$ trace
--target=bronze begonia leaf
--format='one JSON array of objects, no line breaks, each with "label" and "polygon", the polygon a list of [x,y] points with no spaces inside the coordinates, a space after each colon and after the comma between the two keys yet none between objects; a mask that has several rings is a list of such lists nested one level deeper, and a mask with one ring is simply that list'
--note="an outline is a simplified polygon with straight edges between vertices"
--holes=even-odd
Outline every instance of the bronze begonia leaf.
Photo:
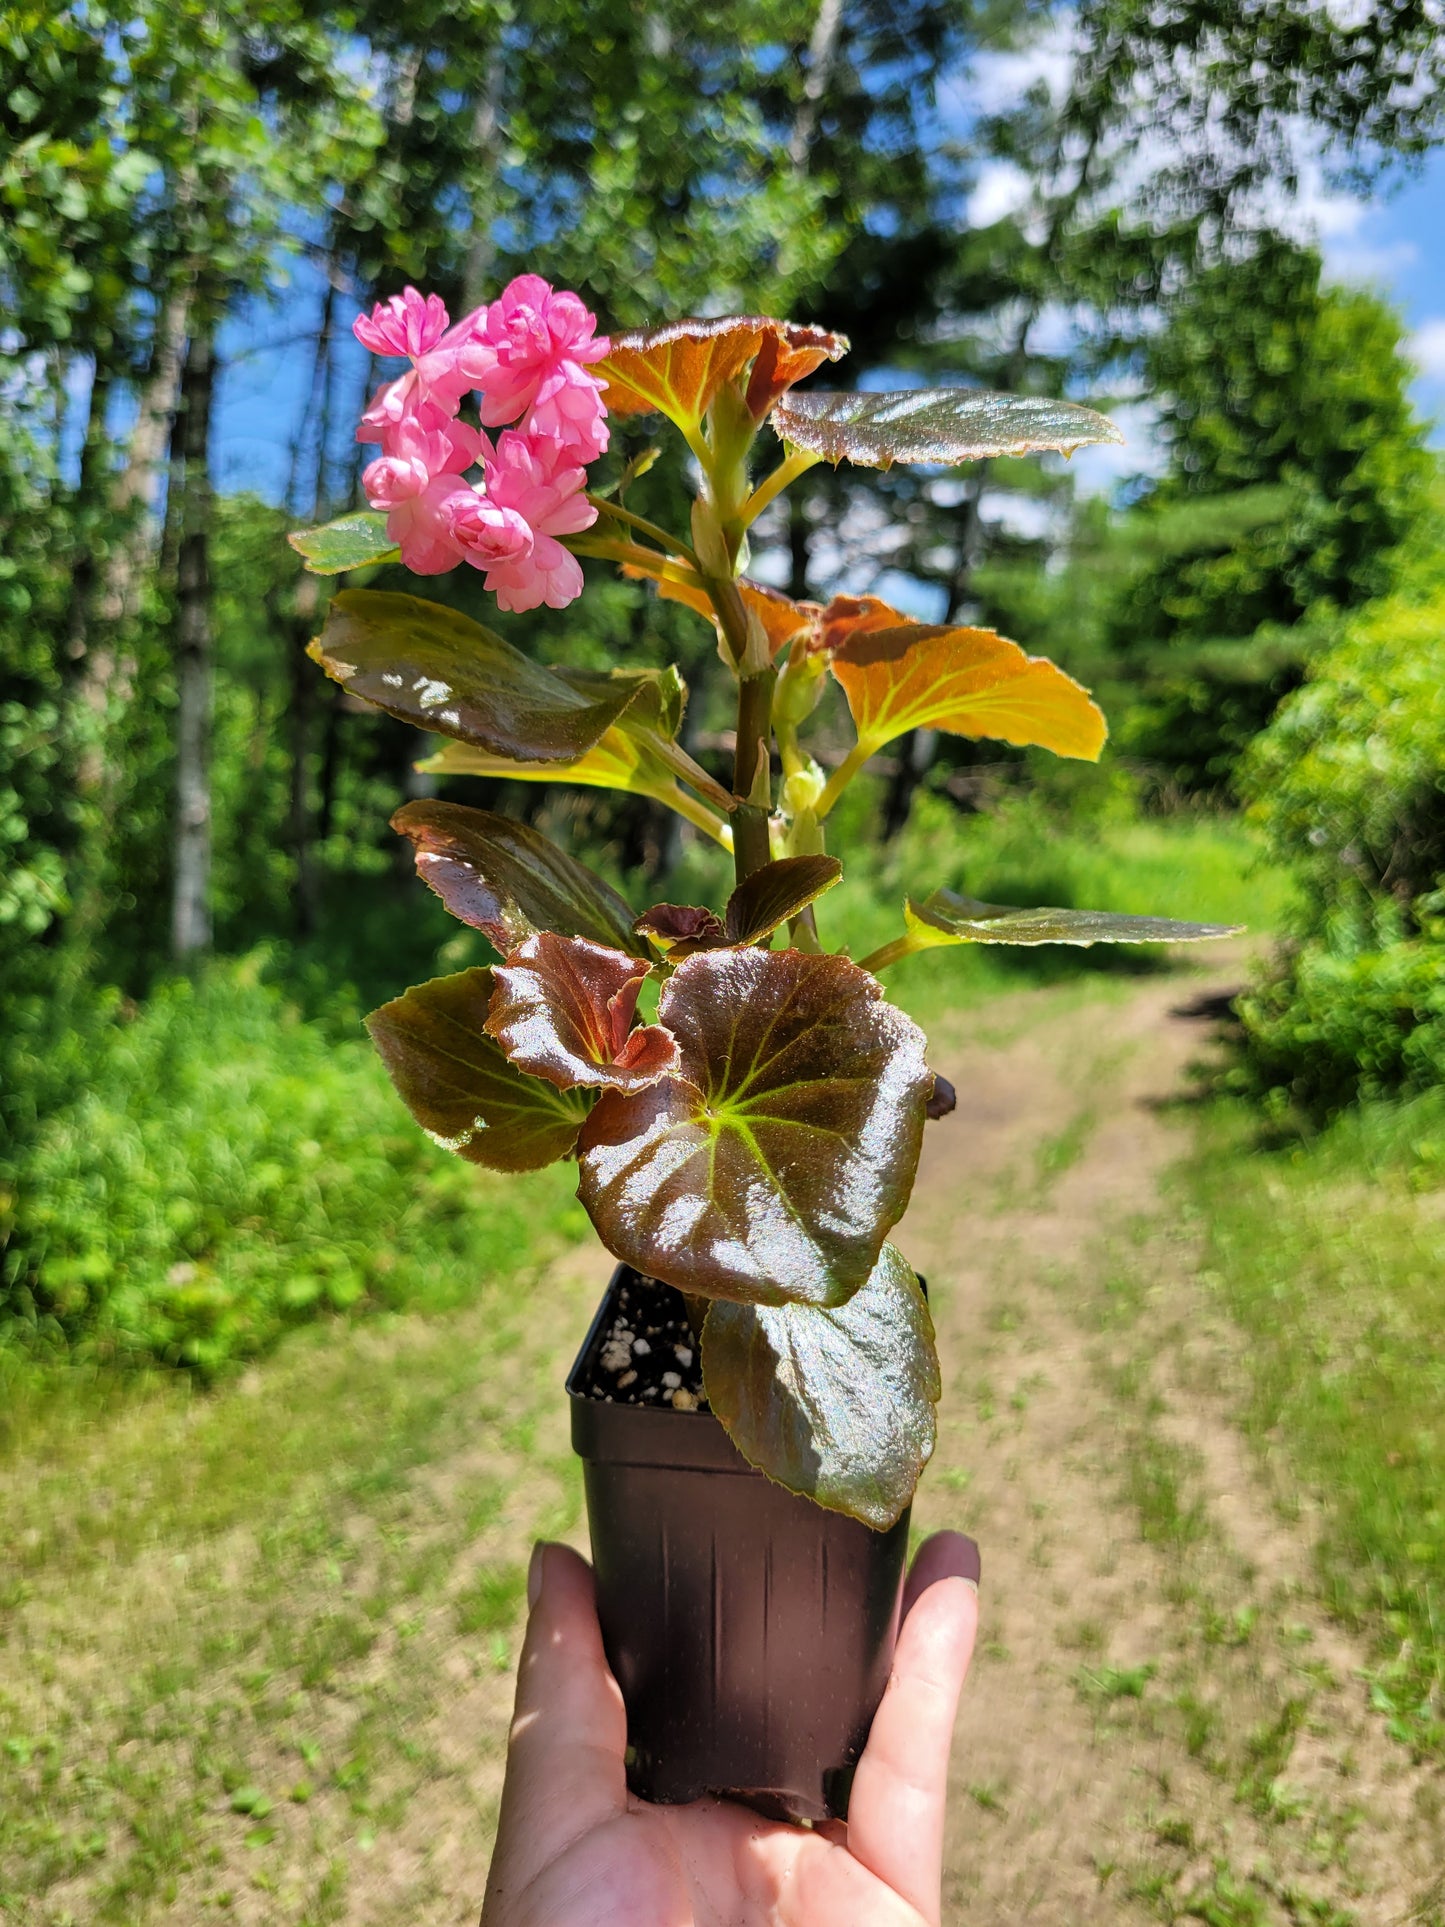
[{"label": "bronze begonia leaf", "polygon": [[[686,432],[696,432],[719,389],[755,360],[765,341],[774,345],[759,375],[759,397],[781,392],[828,359],[837,360],[849,347],[846,338],[823,330],[766,317],[727,316],[710,318],[685,318],[661,327],[613,333],[608,355],[595,365],[594,372],[607,382],[606,403],[609,413],[620,416],[660,411]],[[753,411],[760,418],[768,402]]]},{"label": "bronze begonia leaf", "polygon": [[504,956],[540,930],[578,937],[626,951],[636,951],[630,907],[604,880],[541,834],[516,820],[467,806],[429,799],[404,804],[393,816],[390,825],[413,842],[418,873],[458,920],[483,931]]},{"label": "bronze begonia leaf", "polygon": [[516,1067],[567,1089],[582,1085],[634,1091],[655,1081],[677,1065],[677,1047],[668,1032],[656,1025],[632,1026],[639,990],[651,966],[610,947],[545,931],[527,940],[492,972],[496,983],[485,1028]]},{"label": "bronze begonia leaf", "polygon": [[639,934],[647,938],[662,952],[669,955],[679,946],[688,946],[685,955],[697,949],[717,948],[726,943],[725,926],[712,910],[704,907],[663,903],[654,906],[635,920],[633,928]]},{"label": "bronze begonia leaf", "polygon": [[603,1093],[581,1143],[580,1197],[607,1248],[640,1271],[693,1293],[757,1303],[841,1304],[867,1280],[888,1230],[903,1213],[916,1170],[932,1074],[924,1064],[922,1032],[885,999],[875,979],[845,958],[745,948],[702,953],[681,964],[662,992],[657,1021],[673,1034],[680,1052],[677,1072],[637,1094]]},{"label": "bronze begonia leaf", "polygon": [[1029,656],[1021,647],[987,629],[907,623],[895,628],[854,630],[829,656],[830,669],[846,693],[860,741],[870,752],[912,729],[931,727],[973,738],[990,737],[1019,746],[1039,746],[1065,756],[1097,761],[1107,736],[1107,723],[1086,689],[1045,658]]},{"label": "bronze begonia leaf", "polygon": [[709,1308],[702,1337],[702,1364],[707,1401],[746,1460],[784,1487],[879,1530],[892,1526],[909,1503],[936,1441],[936,1405],[942,1389],[931,1315],[914,1273],[894,1246],[886,1244],[867,1282],[839,1308],[794,1304],[777,1307],[716,1302]]},{"label": "bronze begonia leaf", "polygon": [[1176,943],[1215,940],[1238,934],[1244,926],[1195,923],[1147,916],[1057,908],[1022,908],[984,903],[941,888],[920,902],[909,898],[904,910],[909,932],[919,948],[958,942],[1014,944],[1060,943],[1086,947],[1096,943]]},{"label": "bronze begonia leaf", "polygon": [[588,1109],[590,1094],[561,1092],[552,1083],[518,1072],[484,1030],[493,989],[492,972],[481,967],[418,985],[370,1014],[366,1024],[396,1089],[418,1123],[434,1140],[474,1163],[497,1171],[518,1172],[540,1168],[570,1154]]},{"label": "bronze begonia leaf", "polygon": [[1064,401],[962,388],[931,390],[834,392],[810,390],[787,396],[772,409],[772,425],[785,443],[834,463],[845,459],[860,465],[886,468],[897,462],[951,465],[978,459],[1052,451],[1069,454],[1083,445],[1123,442],[1123,436],[1109,420],[1092,409]]},{"label": "bronze begonia leaf", "polygon": [[726,907],[725,928],[726,941],[734,945],[753,944],[799,913],[840,880],[844,869],[838,858],[818,853],[780,858],[763,865],[733,890]]},{"label": "bronze begonia leaf", "polygon": [[452,609],[403,593],[347,590],[331,599],[322,633],[307,652],[348,691],[406,721],[517,761],[556,764],[576,761],[643,695],[643,685],[634,678],[600,679],[583,691],[532,661],[495,634]]}]

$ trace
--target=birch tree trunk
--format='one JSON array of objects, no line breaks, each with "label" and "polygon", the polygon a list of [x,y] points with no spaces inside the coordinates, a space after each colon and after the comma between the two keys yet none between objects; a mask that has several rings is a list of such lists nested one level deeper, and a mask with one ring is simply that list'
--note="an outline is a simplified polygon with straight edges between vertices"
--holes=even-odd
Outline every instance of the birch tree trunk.
[{"label": "birch tree trunk", "polygon": [[209,577],[211,490],[208,456],[213,387],[212,325],[209,318],[193,332],[185,358],[179,424],[184,469],[174,637],[178,692],[177,769],[171,933],[173,956],[184,961],[207,949],[210,943],[211,798],[210,773],[214,666]]}]

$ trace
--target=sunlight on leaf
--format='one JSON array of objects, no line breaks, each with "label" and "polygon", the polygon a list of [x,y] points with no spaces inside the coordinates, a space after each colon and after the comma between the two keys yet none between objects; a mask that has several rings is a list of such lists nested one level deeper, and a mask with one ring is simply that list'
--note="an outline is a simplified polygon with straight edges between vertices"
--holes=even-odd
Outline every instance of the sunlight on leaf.
[{"label": "sunlight on leaf", "polygon": [[[760,417],[773,398],[828,359],[837,360],[848,350],[847,338],[816,328],[765,317],[732,316],[706,319],[686,318],[659,328],[628,331],[611,336],[610,353],[595,366],[595,373],[607,382],[606,406],[613,416],[659,411],[687,432],[695,433],[718,390],[758,357],[756,400],[749,390],[749,404]],[[759,353],[769,343],[766,356]]]},{"label": "sunlight on leaf", "polygon": [[905,918],[915,949],[956,942],[1019,944],[1060,943],[1086,947],[1096,943],[1177,943],[1215,940],[1239,934],[1243,927],[1192,923],[1153,917],[1057,908],[1024,908],[986,904],[943,888],[920,902],[910,898],[905,905]]},{"label": "sunlight on leaf", "polygon": [[303,557],[310,573],[326,576],[398,560],[401,552],[386,533],[387,516],[381,511],[357,510],[342,516],[327,524],[309,530],[292,532],[287,539],[294,550]]},{"label": "sunlight on leaf", "polygon": [[[806,601],[795,601],[778,591],[745,578],[738,578],[737,585],[745,610],[757,618],[767,639],[771,655],[776,657],[795,636],[807,635],[810,647],[822,613],[820,605]],[[714,607],[705,589],[663,578],[655,583],[661,599],[682,603],[716,624]],[[631,564],[622,564],[621,573],[629,579],[642,579],[642,572]]]},{"label": "sunlight on leaf", "polygon": [[417,872],[457,919],[482,931],[504,955],[542,930],[585,939],[627,952],[636,951],[630,907],[604,880],[537,831],[511,818],[458,804],[428,799],[407,803],[392,816],[391,826],[414,843]]},{"label": "sunlight on leaf", "polygon": [[583,1084],[629,1091],[644,1088],[675,1067],[678,1049],[667,1032],[654,1024],[632,1028],[639,989],[651,970],[648,964],[609,947],[544,931],[523,944],[492,972],[496,986],[485,1028],[513,1064],[566,1090]]},{"label": "sunlight on leaf", "polygon": [[931,727],[973,738],[990,737],[1019,746],[1039,746],[1065,756],[1097,761],[1107,736],[1106,720],[1085,689],[1047,659],[1028,656],[1020,646],[988,630],[907,623],[899,627],[874,629],[861,624],[846,633],[830,657],[830,668],[846,693],[861,745],[870,753],[910,729]]},{"label": "sunlight on leaf", "polygon": [[529,660],[502,638],[452,609],[402,593],[346,590],[331,600],[322,632],[307,652],[348,691],[408,722],[517,760],[553,764],[577,760],[640,698],[645,684],[634,677],[600,678],[583,689]]},{"label": "sunlight on leaf", "polygon": [[731,948],[687,959],[664,988],[657,1019],[678,1040],[679,1072],[635,1096],[606,1092],[589,1120],[581,1151],[580,1197],[607,1248],[642,1272],[692,1292],[758,1303],[842,1303],[867,1280],[888,1230],[904,1209],[916,1169],[932,1075],[924,1065],[922,1032],[884,999],[877,981],[843,957]]},{"label": "sunlight on leaf", "polygon": [[936,1441],[936,1412],[941,1385],[931,1314],[912,1270],[895,1247],[886,1244],[867,1282],[841,1307],[739,1305],[719,1301],[710,1306],[703,1332],[702,1362],[707,1400],[744,1458],[786,1488],[880,1530],[892,1526],[909,1503]]},{"label": "sunlight on leaf", "polygon": [[1054,450],[1066,454],[1090,444],[1122,443],[1124,437],[1109,420],[1092,409],[1064,401],[958,388],[954,389],[835,393],[813,389],[786,397],[772,410],[772,424],[783,442],[836,464],[845,459],[860,465],[885,468],[899,462],[951,465],[972,460]]}]

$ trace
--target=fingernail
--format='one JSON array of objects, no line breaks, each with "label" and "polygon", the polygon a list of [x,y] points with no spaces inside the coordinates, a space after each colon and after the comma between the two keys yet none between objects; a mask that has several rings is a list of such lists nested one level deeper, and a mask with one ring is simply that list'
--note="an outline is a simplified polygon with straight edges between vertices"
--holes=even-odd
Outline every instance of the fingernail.
[{"label": "fingernail", "polygon": [[527,1580],[527,1594],[529,1611],[535,1609],[542,1589],[544,1562],[546,1547],[544,1542],[537,1542],[532,1549]]}]

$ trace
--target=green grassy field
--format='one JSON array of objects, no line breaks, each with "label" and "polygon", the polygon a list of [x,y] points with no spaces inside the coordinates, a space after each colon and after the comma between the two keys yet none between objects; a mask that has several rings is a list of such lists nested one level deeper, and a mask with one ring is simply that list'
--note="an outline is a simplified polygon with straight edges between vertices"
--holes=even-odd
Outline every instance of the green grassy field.
[{"label": "green grassy field", "polygon": [[1408,1104],[1375,1106],[1344,1116],[1310,1141],[1269,1142],[1256,1114],[1231,1101],[1211,1105],[1202,1122],[1199,1154],[1185,1175],[1186,1191],[1208,1244],[1206,1281],[1248,1337],[1247,1429],[1262,1455],[1279,1459],[1324,1502],[1318,1556],[1325,1597],[1345,1622],[1367,1629],[1380,1659],[1371,1692],[1402,1741],[1445,1759],[1445,1346],[1441,1341],[1445,1238],[1445,1099],[1437,1092]]}]

